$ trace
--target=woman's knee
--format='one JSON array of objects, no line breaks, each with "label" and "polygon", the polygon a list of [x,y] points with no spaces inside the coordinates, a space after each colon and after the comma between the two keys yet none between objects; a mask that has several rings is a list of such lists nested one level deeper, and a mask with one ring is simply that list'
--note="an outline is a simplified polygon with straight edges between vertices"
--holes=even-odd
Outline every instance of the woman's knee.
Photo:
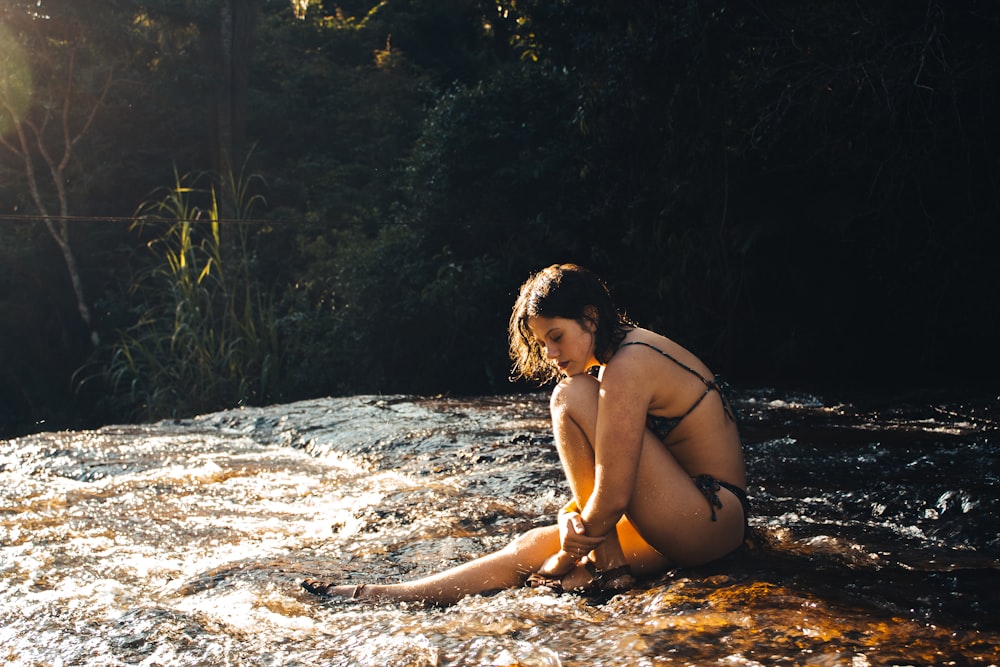
[{"label": "woman's knee", "polygon": [[517,536],[505,547],[504,551],[519,553],[527,551],[537,551],[548,554],[553,553],[559,548],[559,527],[552,525],[531,529]]},{"label": "woman's knee", "polygon": [[589,374],[581,374],[565,378],[554,388],[550,400],[550,411],[553,417],[570,412],[581,407],[596,407],[600,384],[598,380]]}]

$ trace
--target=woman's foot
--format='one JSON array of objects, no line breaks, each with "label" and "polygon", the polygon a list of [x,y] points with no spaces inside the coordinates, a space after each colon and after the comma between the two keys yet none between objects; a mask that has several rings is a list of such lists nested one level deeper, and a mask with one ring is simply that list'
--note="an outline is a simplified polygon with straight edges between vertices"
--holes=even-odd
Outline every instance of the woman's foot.
[{"label": "woman's foot", "polygon": [[575,569],[561,579],[562,590],[579,593],[616,593],[628,590],[636,585],[636,580],[631,573],[630,568],[627,564],[600,571],[592,560],[584,559],[582,566]]},{"label": "woman's foot", "polygon": [[595,594],[616,594],[633,588],[637,583],[627,564],[604,570],[598,570],[593,561],[584,558],[581,564],[573,566],[567,573],[553,575],[541,570],[528,578],[526,585],[530,587],[544,586],[559,592],[572,592],[586,595]]},{"label": "woman's foot", "polygon": [[561,550],[548,558],[542,566],[536,573],[542,577],[549,578],[559,578],[573,570],[579,562],[580,558]]},{"label": "woman's foot", "polygon": [[305,580],[301,582],[301,587],[310,593],[321,597],[340,598],[354,600],[365,599],[364,590],[367,584],[347,585],[336,585],[331,583],[314,580]]},{"label": "woman's foot", "polygon": [[564,590],[563,579],[577,567],[579,559],[564,551],[559,551],[545,561],[539,570],[529,576],[524,585],[530,587],[547,587],[560,592]]}]

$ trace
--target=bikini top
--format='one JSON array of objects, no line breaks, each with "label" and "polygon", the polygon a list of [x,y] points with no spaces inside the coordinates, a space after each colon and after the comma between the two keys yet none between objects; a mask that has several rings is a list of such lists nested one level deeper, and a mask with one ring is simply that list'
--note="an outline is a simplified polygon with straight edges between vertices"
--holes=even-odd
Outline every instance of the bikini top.
[{"label": "bikini top", "polygon": [[685,370],[692,374],[700,380],[706,388],[705,392],[701,395],[687,411],[680,416],[672,417],[659,416],[650,414],[647,415],[647,426],[661,441],[665,441],[671,431],[677,427],[685,417],[693,412],[709,393],[713,391],[718,392],[726,415],[729,419],[735,421],[734,415],[728,401],[718,383],[715,379],[707,379],[697,371],[654,345],[641,341],[633,341],[620,344],[619,348],[631,345],[641,345],[656,351]]}]

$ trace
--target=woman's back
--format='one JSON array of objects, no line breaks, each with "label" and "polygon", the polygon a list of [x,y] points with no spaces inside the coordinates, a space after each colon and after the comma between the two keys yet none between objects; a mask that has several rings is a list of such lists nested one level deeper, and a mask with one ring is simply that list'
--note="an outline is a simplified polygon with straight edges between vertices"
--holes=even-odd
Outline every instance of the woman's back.
[{"label": "woman's back", "polygon": [[644,375],[642,384],[648,386],[647,424],[692,477],[706,473],[742,488],[746,486],[742,448],[733,410],[711,372],[696,356],[672,340],[648,330],[639,328],[630,331],[608,364],[610,368],[630,356],[639,363],[629,364]]}]

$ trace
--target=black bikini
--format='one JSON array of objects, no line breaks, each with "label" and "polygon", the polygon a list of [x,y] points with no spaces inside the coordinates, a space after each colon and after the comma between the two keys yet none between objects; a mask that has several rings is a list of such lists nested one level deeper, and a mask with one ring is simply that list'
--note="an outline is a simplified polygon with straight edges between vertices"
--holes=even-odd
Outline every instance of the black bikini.
[{"label": "black bikini", "polygon": [[[647,427],[662,441],[690,414],[697,408],[707,395],[713,391],[718,392],[726,415],[731,421],[736,421],[733,411],[716,379],[709,380],[697,371],[654,345],[641,341],[622,342],[619,348],[631,345],[642,345],[659,353],[699,379],[707,389],[684,414],[676,417],[669,417],[647,414]],[[723,506],[718,496],[717,491],[724,488],[730,491],[737,497],[743,508],[745,518],[749,516],[749,501],[745,490],[732,484],[717,479],[710,475],[701,475],[693,479],[696,485],[710,504],[712,521],[717,521],[715,509]]]}]

